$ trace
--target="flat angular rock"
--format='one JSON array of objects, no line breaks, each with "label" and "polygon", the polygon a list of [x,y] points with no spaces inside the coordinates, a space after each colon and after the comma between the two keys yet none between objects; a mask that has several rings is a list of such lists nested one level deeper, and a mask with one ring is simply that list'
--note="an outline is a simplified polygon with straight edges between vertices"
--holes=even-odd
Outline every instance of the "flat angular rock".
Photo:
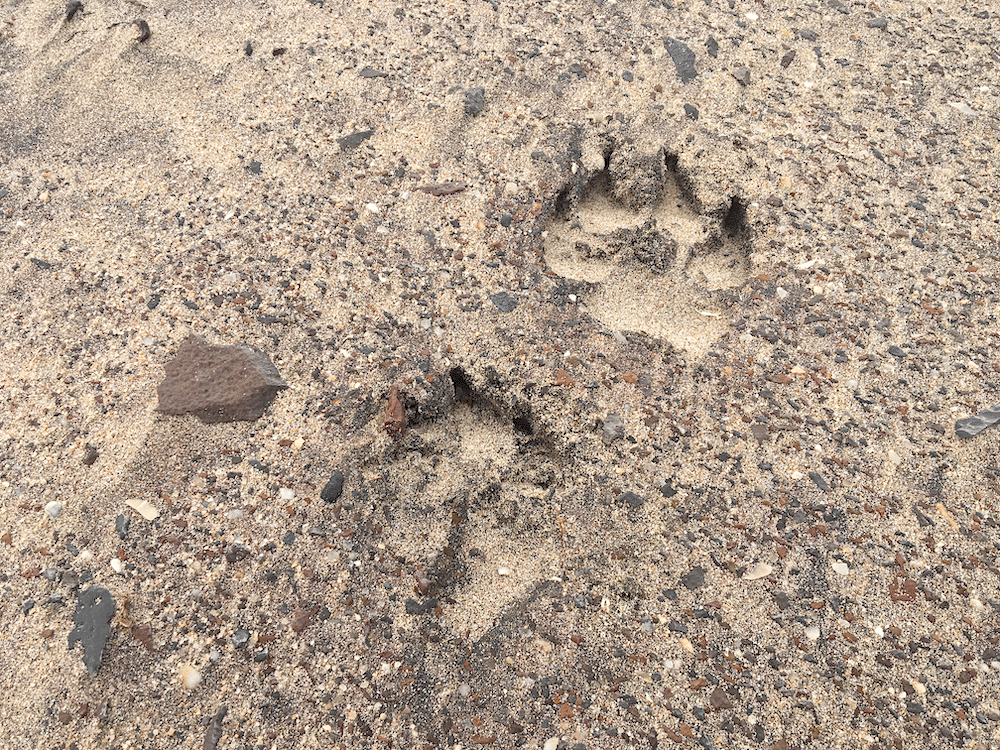
[{"label": "flat angular rock", "polygon": [[695,59],[695,54],[683,41],[670,37],[664,37],[664,43],[667,51],[675,65],[677,73],[683,84],[685,84],[697,77],[698,73],[694,65]]},{"label": "flat angular rock", "polygon": [[342,494],[345,476],[341,470],[334,471],[330,479],[326,484],[321,492],[321,499],[327,502],[336,502]]},{"label": "flat angular rock", "polygon": [[192,414],[207,423],[257,420],[279,392],[288,387],[273,364],[266,355],[241,346],[215,346],[198,337],[191,335],[183,342],[174,359],[165,366],[166,377],[158,387],[159,404],[157,411],[170,415]]},{"label": "flat angular rock", "polygon": [[956,436],[967,439],[974,437],[984,430],[1000,421],[1000,402],[992,406],[982,410],[973,416],[957,420],[955,424],[955,430]]},{"label": "flat angular rock", "polygon": [[116,610],[116,604],[110,592],[106,588],[93,586],[80,593],[76,610],[73,616],[75,626],[69,636],[68,642],[70,649],[78,642],[82,643],[83,653],[83,660],[91,677],[95,676],[100,666],[104,646],[111,632],[111,622]]}]

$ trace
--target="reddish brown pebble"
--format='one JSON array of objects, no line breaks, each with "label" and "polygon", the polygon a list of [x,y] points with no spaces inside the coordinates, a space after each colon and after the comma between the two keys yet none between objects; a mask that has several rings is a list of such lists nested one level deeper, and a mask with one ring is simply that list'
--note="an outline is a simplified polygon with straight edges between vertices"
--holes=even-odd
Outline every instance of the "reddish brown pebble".
[{"label": "reddish brown pebble", "polygon": [[267,356],[244,347],[211,345],[202,338],[191,335],[182,343],[175,358],[165,366],[166,378],[158,385],[159,412],[170,415],[192,414],[207,423],[257,420],[281,390],[289,388]]},{"label": "reddish brown pebble", "polygon": [[388,399],[388,403],[385,415],[384,426],[387,433],[396,439],[405,433],[406,425],[405,411],[400,396],[398,387],[394,385],[390,388]]}]

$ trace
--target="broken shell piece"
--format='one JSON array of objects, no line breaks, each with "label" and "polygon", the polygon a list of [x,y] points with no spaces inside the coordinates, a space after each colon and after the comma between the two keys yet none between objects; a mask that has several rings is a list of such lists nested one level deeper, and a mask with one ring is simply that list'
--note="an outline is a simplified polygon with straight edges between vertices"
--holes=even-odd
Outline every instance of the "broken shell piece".
[{"label": "broken shell piece", "polygon": [[773,566],[767,563],[759,563],[750,570],[744,574],[743,579],[746,580],[752,581],[767,577],[773,572]]},{"label": "broken shell piece", "polygon": [[126,504],[138,512],[147,520],[151,521],[156,519],[159,515],[159,511],[151,504],[147,500],[126,499]]},{"label": "broken shell piece", "polygon": [[831,566],[835,573],[842,576],[846,576],[850,574],[850,569],[847,563],[841,562],[832,562]]}]

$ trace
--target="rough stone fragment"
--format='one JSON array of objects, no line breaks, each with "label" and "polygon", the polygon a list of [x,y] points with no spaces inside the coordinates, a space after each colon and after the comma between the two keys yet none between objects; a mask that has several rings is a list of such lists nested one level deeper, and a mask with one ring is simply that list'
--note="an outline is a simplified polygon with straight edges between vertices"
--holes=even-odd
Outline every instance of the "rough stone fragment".
[{"label": "rough stone fragment", "polygon": [[127,540],[131,523],[131,519],[123,514],[120,514],[116,519],[115,526],[115,530],[121,540]]},{"label": "rough stone fragment", "polygon": [[337,141],[342,151],[347,151],[355,149],[365,141],[373,136],[375,132],[374,130],[365,130],[363,131],[358,131],[337,139]]},{"label": "rough stone fragment", "polygon": [[104,646],[111,632],[111,622],[116,610],[116,604],[110,592],[102,587],[93,586],[79,594],[77,607],[73,617],[75,626],[69,635],[68,644],[71,649],[77,642],[82,642],[83,660],[91,677],[95,676],[100,666]]},{"label": "rough stone fragment", "polygon": [[645,502],[644,498],[631,491],[626,491],[617,498],[618,505],[627,505],[629,508],[634,510],[642,507]]},{"label": "rough stone fragment", "polygon": [[692,120],[697,121],[699,118],[699,111],[697,107],[693,105],[689,104],[684,104],[684,109],[686,117]]},{"label": "rough stone fragment", "polygon": [[336,502],[340,497],[343,491],[344,475],[342,471],[336,470],[332,475],[324,487],[321,492],[321,499],[327,502]]},{"label": "rough stone fragment", "polygon": [[992,426],[1000,421],[1000,402],[978,412],[976,415],[957,420],[955,424],[955,430],[956,436],[967,439],[974,437],[980,433],[985,429]]},{"label": "rough stone fragment", "polygon": [[664,37],[664,43],[668,53],[673,61],[680,79],[685,84],[697,77],[698,73],[694,65],[695,57],[695,53],[683,42],[677,39],[670,37]]},{"label": "rough stone fragment", "polygon": [[367,66],[366,66],[360,71],[359,75],[363,78],[381,78],[388,77],[388,73],[384,71]]},{"label": "rough stone fragment", "polygon": [[718,710],[720,709],[724,710],[733,708],[733,704],[731,700],[724,690],[720,687],[716,687],[712,692],[710,696],[710,704],[713,708]]},{"label": "rough stone fragment", "polygon": [[203,745],[203,750],[215,750],[222,736],[222,724],[228,711],[227,706],[221,706],[213,718],[206,730]]},{"label": "rough stone fragment", "polygon": [[501,291],[490,295],[490,299],[493,303],[501,312],[508,313],[513,311],[518,305],[518,299],[505,291]]},{"label": "rough stone fragment", "polygon": [[706,573],[705,569],[699,566],[693,568],[686,574],[680,578],[680,582],[689,590],[695,590],[699,588],[704,584],[705,574]]},{"label": "rough stone fragment", "polygon": [[435,196],[446,196],[463,191],[467,188],[467,184],[463,181],[448,181],[443,183],[433,183],[423,186],[417,187],[416,190]]},{"label": "rough stone fragment", "polygon": [[84,465],[89,466],[94,464],[99,456],[98,448],[88,442],[85,447],[84,458],[83,456],[82,462]]},{"label": "rough stone fragment", "polygon": [[620,415],[612,413],[607,416],[603,421],[601,428],[601,434],[602,440],[607,446],[615,441],[622,438],[625,434],[624,423]]},{"label": "rough stone fragment", "polygon": [[405,434],[406,424],[405,410],[400,395],[398,386],[394,385],[389,390],[387,409],[384,418],[384,427],[387,433],[392,437],[397,438]]},{"label": "rough stone fragment", "polygon": [[822,492],[829,492],[830,488],[827,482],[821,475],[811,470],[808,474],[810,478]]},{"label": "rough stone fragment", "polygon": [[467,116],[474,117],[480,114],[484,109],[486,104],[484,87],[476,87],[463,92],[463,101],[464,111]]},{"label": "rough stone fragment", "polygon": [[270,360],[263,354],[244,347],[232,346],[224,347],[211,345],[203,339],[192,335],[183,342],[174,359],[165,366],[166,377],[158,387],[159,404],[157,411],[170,415],[193,414],[206,423],[257,420],[279,392],[288,387]]},{"label": "rough stone fragment", "polygon": [[869,20],[866,25],[870,28],[884,30],[887,28],[888,20],[884,17],[878,17]]},{"label": "rough stone fragment", "polygon": [[733,77],[741,84],[745,86],[750,84],[750,72],[748,68],[744,66],[740,66],[732,70]]},{"label": "rough stone fragment", "polygon": [[68,22],[74,18],[78,11],[80,11],[83,7],[81,0],[72,0],[66,5],[64,20]]}]

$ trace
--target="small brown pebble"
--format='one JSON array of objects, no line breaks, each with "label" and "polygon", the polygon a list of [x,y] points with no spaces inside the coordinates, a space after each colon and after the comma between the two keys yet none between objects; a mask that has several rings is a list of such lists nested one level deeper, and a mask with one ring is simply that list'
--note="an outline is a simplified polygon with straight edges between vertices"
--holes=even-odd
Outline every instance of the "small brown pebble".
[{"label": "small brown pebble", "polygon": [[384,426],[387,433],[392,437],[397,438],[401,436],[405,433],[406,425],[405,411],[400,396],[398,386],[394,385],[390,388],[388,399],[388,403],[384,420]]},{"label": "small brown pebble", "polygon": [[0,540],[10,546],[12,546],[12,539],[11,532],[8,530],[6,530],[1,537],[0,535]]},{"label": "small brown pebble", "polygon": [[47,638],[51,637],[54,633],[54,629],[43,629],[45,630],[41,631],[41,635],[43,638]]}]

